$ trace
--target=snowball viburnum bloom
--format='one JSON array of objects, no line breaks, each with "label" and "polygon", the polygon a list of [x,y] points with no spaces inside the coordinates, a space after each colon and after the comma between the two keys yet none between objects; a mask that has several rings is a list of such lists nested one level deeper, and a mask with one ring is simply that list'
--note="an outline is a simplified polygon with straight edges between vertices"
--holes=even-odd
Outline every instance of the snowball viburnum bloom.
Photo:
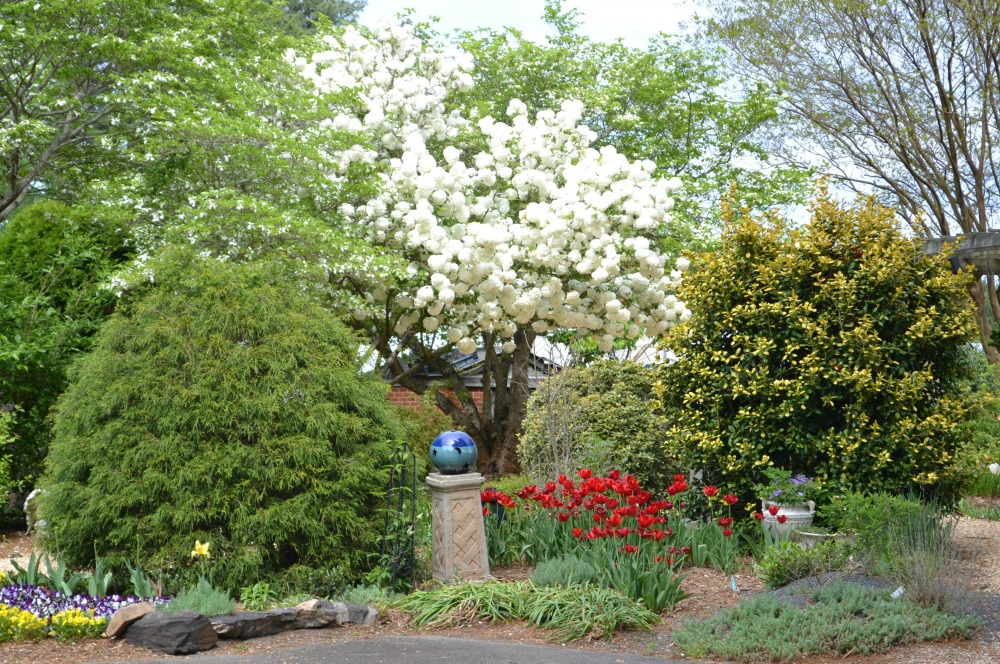
[{"label": "snowball viburnum bloom", "polygon": [[358,145],[341,154],[342,173],[354,161],[383,164],[381,191],[362,205],[341,207],[340,213],[372,243],[387,247],[408,260],[415,278],[414,286],[399,293],[376,287],[368,295],[374,310],[392,304],[397,334],[413,328],[440,335],[468,354],[476,349],[479,332],[499,337],[502,352],[513,352],[515,331],[527,328],[540,335],[552,329],[569,329],[597,339],[603,351],[610,350],[615,337],[655,336],[691,313],[673,294],[688,263],[683,258],[674,265],[655,247],[658,230],[668,221],[679,180],[655,178],[653,161],[632,162],[611,147],[593,149],[594,133],[580,123],[584,107],[579,102],[564,102],[558,111],[544,110],[531,119],[524,103],[512,100],[503,121],[490,117],[477,118],[449,108],[454,94],[471,86],[472,55],[464,52],[442,53],[426,47],[407,26],[381,26],[368,36],[351,26],[322,40],[328,48],[307,59],[289,52],[289,58],[320,92],[352,90],[359,96],[363,111],[338,113],[330,122],[360,134]]}]

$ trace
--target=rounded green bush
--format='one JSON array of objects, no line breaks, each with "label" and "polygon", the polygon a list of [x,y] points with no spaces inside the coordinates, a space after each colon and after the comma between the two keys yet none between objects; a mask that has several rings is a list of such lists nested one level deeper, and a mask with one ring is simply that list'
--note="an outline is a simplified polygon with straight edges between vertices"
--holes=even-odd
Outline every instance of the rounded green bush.
[{"label": "rounded green bush", "polygon": [[[127,558],[168,578],[175,590],[205,572],[219,588],[233,591],[291,568],[342,569],[351,577],[366,569],[381,533],[379,510],[386,487],[385,468],[400,430],[386,402],[387,387],[375,377],[359,375],[357,340],[333,315],[309,298],[300,286],[280,279],[276,267],[258,264],[239,266],[192,260],[120,308],[96,337],[92,351],[70,368],[71,383],[54,410],[54,437],[41,484],[49,493],[40,508],[48,524],[49,549],[61,552],[71,565],[87,565],[98,552],[119,569]],[[190,555],[195,540],[210,543],[210,559]]]},{"label": "rounded green bush", "polygon": [[634,362],[602,359],[585,366],[570,368],[542,382],[529,400],[518,449],[518,456],[522,469],[536,481],[552,480],[560,473],[570,473],[583,466],[590,467],[595,473],[602,474],[615,467],[637,476],[646,488],[663,488],[676,468],[663,454],[663,427],[655,412],[653,389],[657,376],[655,370]]}]

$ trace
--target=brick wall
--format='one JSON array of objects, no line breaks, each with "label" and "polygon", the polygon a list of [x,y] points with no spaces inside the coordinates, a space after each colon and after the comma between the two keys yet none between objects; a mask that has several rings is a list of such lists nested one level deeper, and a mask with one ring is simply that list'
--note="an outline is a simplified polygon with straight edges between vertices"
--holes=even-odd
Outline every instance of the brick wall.
[{"label": "brick wall", "polygon": [[[419,395],[403,387],[397,386],[393,386],[388,397],[389,402],[395,405],[403,406],[415,410],[419,410]],[[473,400],[477,407],[482,409],[483,399],[483,393],[481,388],[470,388],[470,392]]]}]

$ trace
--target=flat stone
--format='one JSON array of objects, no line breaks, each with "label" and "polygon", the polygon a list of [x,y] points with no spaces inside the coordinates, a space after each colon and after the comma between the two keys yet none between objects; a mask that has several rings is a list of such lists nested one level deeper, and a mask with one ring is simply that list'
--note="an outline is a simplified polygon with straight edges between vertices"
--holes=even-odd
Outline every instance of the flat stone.
[{"label": "flat stone", "polygon": [[220,639],[247,639],[276,634],[282,632],[299,628],[298,619],[295,608],[282,608],[259,612],[241,612],[230,615],[215,616],[209,619],[211,626]]},{"label": "flat stone", "polygon": [[144,616],[155,611],[155,606],[150,602],[139,602],[124,607],[115,612],[110,619],[106,629],[107,638],[115,639],[126,631],[129,626],[140,619]]},{"label": "flat stone", "polygon": [[213,629],[221,639],[249,639],[297,629],[316,629],[333,625],[354,624],[373,625],[377,619],[378,611],[372,607],[325,600],[313,599],[291,608],[282,608],[259,612],[242,612],[231,615],[213,617],[209,619]]},{"label": "flat stone", "polygon": [[219,638],[208,619],[194,611],[171,612],[155,611],[144,616],[128,628],[125,634],[126,640],[130,645],[143,647],[173,655],[186,655],[208,650],[216,645]]}]

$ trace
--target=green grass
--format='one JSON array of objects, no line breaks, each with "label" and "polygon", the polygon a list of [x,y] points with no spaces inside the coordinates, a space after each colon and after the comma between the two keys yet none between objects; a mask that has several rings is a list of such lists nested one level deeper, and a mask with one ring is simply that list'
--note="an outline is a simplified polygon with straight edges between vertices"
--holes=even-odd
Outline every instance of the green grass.
[{"label": "green grass", "polygon": [[768,595],[762,595],[741,603],[713,618],[686,622],[683,629],[674,633],[677,646],[690,658],[713,657],[745,662],[765,660],[788,661],[810,655],[870,654],[888,651],[892,646],[918,641],[969,637],[981,624],[976,617],[952,615],[937,609],[920,607],[905,600],[892,600],[886,591],[870,591],[856,585],[841,582],[810,591],[808,595],[810,602],[798,607]]},{"label": "green grass", "polygon": [[969,499],[962,499],[959,504],[959,510],[961,514],[968,517],[980,519],[996,520],[1000,520],[1000,507],[984,505],[979,505],[973,504]]},{"label": "green grass", "polygon": [[504,622],[524,620],[533,625],[553,630],[553,640],[566,641],[588,636],[592,638],[610,637],[615,630],[623,628],[646,629],[659,620],[658,616],[638,603],[615,591],[595,586],[541,587],[529,582],[503,583],[494,581],[480,584],[463,583],[413,593],[394,602],[393,607],[412,614],[414,626],[440,627],[467,623],[471,621]]},{"label": "green grass", "polygon": [[965,492],[965,496],[974,496],[991,498],[994,497],[1000,497],[1000,476],[994,475],[987,470],[982,472],[974,479]]}]

